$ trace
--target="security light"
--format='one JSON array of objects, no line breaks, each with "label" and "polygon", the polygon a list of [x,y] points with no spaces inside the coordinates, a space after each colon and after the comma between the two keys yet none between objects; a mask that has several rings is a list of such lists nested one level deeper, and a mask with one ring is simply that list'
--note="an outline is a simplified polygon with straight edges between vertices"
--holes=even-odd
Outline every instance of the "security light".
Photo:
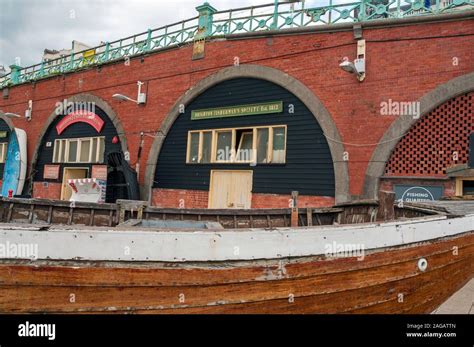
[{"label": "security light", "polygon": [[357,72],[357,71],[354,64],[352,62],[348,61],[343,61],[339,66],[345,71],[350,73],[354,73]]},{"label": "security light", "polygon": [[141,87],[144,83],[140,81],[137,82],[138,90],[137,100],[131,98],[125,95],[121,94],[113,94],[113,98],[120,101],[131,101],[138,104],[138,105],[147,103],[146,102],[146,94],[141,92]]},{"label": "security light", "polygon": [[347,72],[357,74],[357,77],[359,81],[363,80],[365,76],[365,59],[363,58],[361,59],[355,59],[354,62],[346,61],[343,62],[339,65],[341,69],[342,69]]}]

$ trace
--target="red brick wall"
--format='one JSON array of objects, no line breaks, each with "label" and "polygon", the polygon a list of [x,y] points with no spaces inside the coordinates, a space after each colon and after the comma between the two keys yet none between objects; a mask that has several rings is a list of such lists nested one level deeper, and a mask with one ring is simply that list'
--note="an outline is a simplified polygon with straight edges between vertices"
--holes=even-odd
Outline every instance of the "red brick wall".
[{"label": "red brick wall", "polygon": [[[152,204],[155,206],[169,208],[208,208],[208,191],[190,190],[167,189],[155,188],[152,195]],[[252,194],[251,208],[289,208],[289,206],[291,195],[263,194]],[[298,200],[298,207],[326,207],[334,205],[334,197],[305,196],[300,196]]]},{"label": "red brick wall", "polygon": [[174,208],[208,208],[208,191],[192,190],[164,189],[154,188],[152,194],[152,205],[159,207]]},{"label": "red brick wall", "polygon": [[[34,102],[33,121],[27,122],[23,119],[13,119],[14,125],[28,131],[28,154],[30,162],[43,125],[55,107],[55,103],[78,93],[91,93],[103,99],[113,107],[124,127],[133,165],[136,161],[141,131],[152,132],[157,130],[178,98],[199,81],[220,69],[234,65],[234,57],[240,57],[240,64],[260,64],[278,69],[301,81],[320,99],[335,121],[349,155],[350,193],[357,196],[362,193],[366,168],[376,144],[396,117],[380,115],[380,103],[389,99],[400,101],[416,100],[429,91],[456,77],[474,71],[474,64],[471,35],[474,30],[474,20],[431,23],[401,27],[364,29],[363,33],[367,46],[367,77],[363,83],[359,83],[354,76],[341,70],[338,66],[343,57],[354,59],[356,55],[356,42],[353,38],[353,32],[319,33],[274,37],[272,41],[265,38],[252,38],[228,41],[214,41],[206,44],[206,57],[202,60],[191,61],[192,45],[145,56],[142,63],[140,58],[133,59],[128,67],[122,63],[117,63],[10,88],[9,99],[0,98],[0,107],[3,111],[23,114],[30,99]],[[121,102],[111,99],[115,92],[135,96],[137,79],[146,82],[148,97],[146,106],[138,106],[130,102]],[[145,143],[140,161],[141,167],[146,167],[148,155],[153,138],[145,136]],[[139,176],[141,185],[144,177],[143,173]],[[458,64],[453,64],[453,58],[457,59]]]},{"label": "red brick wall", "polygon": [[[291,194],[286,195],[268,194],[252,194],[252,208],[289,208],[290,204]],[[315,196],[304,196],[302,195],[298,197],[298,207],[304,208],[305,207],[329,207],[334,205],[335,201],[333,197]]]},{"label": "red brick wall", "polygon": [[50,199],[54,199],[59,200],[61,195],[61,183],[55,183],[47,182],[48,184],[46,187],[44,184],[45,182],[34,182],[33,189],[33,197],[37,198]]}]

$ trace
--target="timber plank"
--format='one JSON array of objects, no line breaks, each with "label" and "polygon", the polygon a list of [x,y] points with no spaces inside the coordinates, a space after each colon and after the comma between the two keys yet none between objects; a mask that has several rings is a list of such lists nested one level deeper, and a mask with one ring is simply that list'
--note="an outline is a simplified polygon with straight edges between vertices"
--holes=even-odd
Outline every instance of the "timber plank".
[{"label": "timber plank", "polygon": [[231,262],[225,262],[225,267],[213,267],[209,264],[197,264],[193,266],[182,264],[175,264],[170,268],[163,265],[154,267],[150,265],[141,267],[123,265],[123,267],[112,267],[97,263],[86,265],[79,263],[69,266],[65,265],[55,266],[51,264],[38,266],[38,262],[28,265],[22,265],[17,262],[0,262],[0,284],[7,285],[44,285],[100,285],[104,286],[125,285],[129,286],[194,285],[206,285],[274,280],[283,278],[294,279],[341,272],[362,270],[368,268],[374,268],[402,262],[415,262],[424,255],[431,264],[431,257],[439,253],[445,253],[453,255],[453,247],[457,247],[458,254],[469,253],[474,254],[474,232],[466,235],[447,240],[424,244],[413,247],[376,252],[366,255],[363,261],[359,261],[355,258],[342,258],[324,259],[316,257],[305,261],[284,260],[271,262],[259,261],[243,265],[236,265]]}]

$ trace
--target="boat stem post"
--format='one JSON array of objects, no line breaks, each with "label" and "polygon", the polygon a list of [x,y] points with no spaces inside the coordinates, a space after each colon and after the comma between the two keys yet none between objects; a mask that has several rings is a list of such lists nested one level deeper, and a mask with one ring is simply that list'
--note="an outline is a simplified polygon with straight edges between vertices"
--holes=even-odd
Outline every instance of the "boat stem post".
[{"label": "boat stem post", "polygon": [[299,215],[298,208],[298,198],[299,192],[297,191],[292,191],[291,195],[292,199],[291,204],[291,227],[297,227],[298,225],[298,219]]}]

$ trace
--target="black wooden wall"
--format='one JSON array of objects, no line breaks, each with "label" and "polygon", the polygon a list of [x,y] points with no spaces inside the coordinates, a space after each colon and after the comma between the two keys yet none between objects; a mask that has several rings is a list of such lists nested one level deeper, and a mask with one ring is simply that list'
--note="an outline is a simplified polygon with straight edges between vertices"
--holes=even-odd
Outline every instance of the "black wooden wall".
[{"label": "black wooden wall", "polygon": [[[3,119],[0,119],[0,132],[5,131],[7,132],[7,137],[3,138],[0,138],[0,143],[4,143],[9,141],[10,131],[10,129],[7,124]],[[3,178],[4,168],[4,163],[0,163],[0,180],[4,179]]]},{"label": "black wooden wall", "polygon": [[[101,164],[60,164],[60,177],[56,180],[46,180],[43,178],[44,170],[44,165],[53,163],[54,140],[58,139],[75,138],[105,136],[105,153],[104,158],[107,158],[107,154],[113,151],[121,152],[121,146],[119,142],[113,145],[112,141],[113,137],[118,135],[115,127],[104,111],[97,107],[95,107],[95,113],[105,122],[100,134],[91,126],[85,123],[75,123],[68,127],[59,135],[57,134],[56,125],[65,116],[63,115],[59,116],[53,121],[42,140],[37,162],[35,168],[34,180],[37,181],[62,182],[64,167],[80,167],[89,168],[89,173],[91,173],[92,165],[103,165]],[[51,142],[51,147],[46,146],[47,142]]]},{"label": "black wooden wall", "polygon": [[[328,144],[321,128],[310,111],[298,98],[283,88],[268,81],[250,78],[241,78],[223,82],[207,90],[186,107],[186,112],[178,117],[165,140],[160,154],[156,170],[154,187],[180,189],[209,190],[210,169],[230,170],[235,169],[253,170],[253,193],[267,193],[288,194],[294,190],[306,195],[334,196],[335,188],[333,164]],[[265,125],[280,125],[287,124],[287,145],[286,164],[262,164],[252,167],[247,164],[186,164],[187,131],[191,130]],[[280,114],[234,117],[191,121],[191,110],[250,104],[283,100],[284,112]],[[289,113],[291,104],[294,105],[294,114]]]}]

